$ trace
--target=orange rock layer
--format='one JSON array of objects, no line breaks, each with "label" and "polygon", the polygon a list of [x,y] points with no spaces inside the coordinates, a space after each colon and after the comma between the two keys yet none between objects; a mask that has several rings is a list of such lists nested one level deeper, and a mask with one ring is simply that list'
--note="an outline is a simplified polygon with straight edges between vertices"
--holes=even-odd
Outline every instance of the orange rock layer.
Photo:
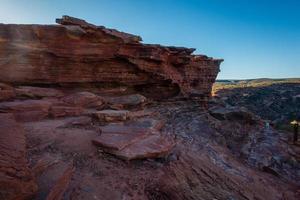
[{"label": "orange rock layer", "polygon": [[194,49],[179,47],[171,47],[149,44],[143,44],[140,37],[100,26],[96,26],[79,19],[64,16],[56,21],[61,25],[30,25],[0,24],[0,82],[28,85],[38,85],[47,84],[60,86],[85,83],[96,84],[113,84],[129,86],[149,97],[160,98],[182,95],[186,97],[196,97],[205,102],[210,95],[212,85],[219,71],[219,66],[222,60],[210,58],[203,55],[192,55]]}]

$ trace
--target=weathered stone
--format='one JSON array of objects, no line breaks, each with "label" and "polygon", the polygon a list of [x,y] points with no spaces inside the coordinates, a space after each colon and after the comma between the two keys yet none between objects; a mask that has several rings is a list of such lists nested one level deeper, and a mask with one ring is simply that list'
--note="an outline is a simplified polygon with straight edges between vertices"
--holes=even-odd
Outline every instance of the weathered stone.
[{"label": "weathered stone", "polygon": [[167,156],[171,151],[173,148],[175,144],[170,138],[165,138],[159,134],[153,134],[155,135],[150,135],[134,142],[130,145],[124,148],[119,151],[112,151],[110,152],[121,158],[127,160],[139,159],[150,158],[159,158]]},{"label": "weathered stone", "polygon": [[162,136],[159,132],[154,132],[150,130],[137,129],[135,130],[129,127],[123,126],[121,130],[120,126],[116,132],[102,132],[101,136],[99,136],[92,140],[92,143],[105,149],[102,149],[107,152],[115,155],[123,159],[128,160],[148,158],[154,158],[163,157],[169,154],[175,144],[171,138],[166,138]]},{"label": "weathered stone", "polygon": [[115,150],[121,150],[139,140],[147,136],[149,134],[146,132],[141,131],[133,132],[128,132],[128,128],[127,130],[124,126],[124,131],[123,129],[122,133],[115,133],[111,132],[109,133],[105,132],[101,134],[102,135],[97,138],[93,139],[92,142],[96,145],[102,147],[107,148],[108,151]]},{"label": "weathered stone", "polygon": [[101,135],[92,140],[93,144],[102,147],[104,151],[115,155],[123,159],[127,160],[147,158],[162,157],[168,154],[171,150],[174,144],[171,139],[167,139],[162,136],[158,131],[163,127],[164,123],[161,121],[149,118],[146,118],[135,121],[128,122],[124,124],[110,124],[105,126],[101,128]]},{"label": "weathered stone", "polygon": [[123,123],[111,123],[107,125],[101,127],[102,133],[120,133],[125,134],[133,132],[147,132],[145,131],[152,132],[152,131],[156,132],[160,131],[164,126],[165,122],[163,120],[159,120],[150,118],[144,118],[140,119],[127,121]]},{"label": "weathered stone", "polygon": [[67,189],[68,187],[74,172],[74,168],[72,167],[70,167],[66,169],[63,174],[59,179],[51,190],[46,199],[47,200],[62,200],[63,198],[64,193]]},{"label": "weathered stone", "polygon": [[128,117],[129,111],[125,110],[101,110],[103,111],[98,111],[93,113],[93,116],[100,121],[105,122],[111,122],[124,121],[128,119]]},{"label": "weathered stone", "polygon": [[213,108],[209,109],[210,114],[214,117],[220,120],[237,120],[244,121],[250,123],[254,123],[259,119],[245,108],[235,107],[216,107],[218,108]]},{"label": "weathered stone", "polygon": [[134,119],[148,116],[152,116],[156,114],[157,114],[157,113],[150,111],[143,109],[145,110],[132,111],[129,113],[129,117],[130,119]]},{"label": "weathered stone", "polygon": [[101,99],[101,98],[94,94],[90,92],[77,92],[79,93],[71,94],[63,98],[62,97],[62,101],[68,105],[72,106],[87,107],[98,107],[102,105],[103,103]]},{"label": "weathered stone", "polygon": [[33,87],[29,86],[21,86],[17,88],[16,87],[16,92],[17,96],[21,97],[34,98],[52,97],[62,97],[63,95],[64,94],[60,91],[56,89],[50,88]]},{"label": "weathered stone", "polygon": [[0,101],[3,101],[11,99],[15,97],[16,95],[13,87],[10,86],[6,84],[0,83]]},{"label": "weathered stone", "polygon": [[87,126],[92,124],[92,119],[90,117],[86,116],[80,116],[82,117],[78,117],[74,119],[72,119],[65,125],[68,126]]},{"label": "weathered stone", "polygon": [[113,97],[107,98],[105,99],[107,103],[109,103],[111,108],[118,109],[122,109],[131,108],[135,107],[135,108],[139,106],[143,106],[146,102],[146,98],[143,96],[138,94],[134,94],[132,95],[128,95]]},{"label": "weathered stone", "polygon": [[25,122],[32,121],[40,120],[47,117],[49,113],[49,109],[51,105],[52,104],[48,101],[44,100],[24,100],[26,101],[22,101],[4,102],[0,103],[0,112],[2,112],[13,113],[17,121],[21,121]]},{"label": "weathered stone", "polygon": [[52,106],[49,112],[50,116],[51,116],[55,118],[59,117],[74,116],[78,116],[83,113],[83,109],[79,107],[62,106]]},{"label": "weathered stone", "polygon": [[39,176],[50,167],[58,163],[58,160],[49,159],[48,157],[44,158],[43,158],[37,161],[37,163],[33,166],[32,171],[34,173],[35,177]]},{"label": "weathered stone", "polygon": [[32,198],[37,190],[37,187],[32,174],[28,166],[26,158],[26,148],[25,137],[24,132],[22,128],[14,119],[13,114],[6,114],[0,113],[0,128],[1,132],[0,137],[0,199],[10,200],[23,199],[28,199]]},{"label": "weathered stone", "polygon": [[[62,17],[64,18],[57,21],[63,25],[30,25],[0,24],[0,45],[1,53],[0,58],[3,62],[0,63],[1,72],[0,77],[1,82],[20,84],[60,84],[99,83],[124,85],[140,91],[147,96],[158,96],[158,94],[165,98],[181,94],[187,97],[192,97],[196,96],[205,103],[210,95],[210,90],[219,70],[219,66],[222,60],[210,58],[206,56],[192,55],[193,49],[178,47],[171,47],[156,45],[149,45],[140,43],[140,37],[110,29],[93,25],[82,20],[66,16]],[[151,90],[152,86],[155,90]]]},{"label": "weathered stone", "polygon": [[142,41],[141,37],[139,36],[134,35],[122,32],[120,32],[114,29],[108,29],[102,26],[96,26],[92,24],[88,23],[84,20],[68,16],[64,15],[61,19],[56,19],[56,21],[58,24],[67,25],[79,25],[80,27],[95,30],[100,30],[108,34],[116,37],[121,39],[125,42],[127,43],[132,42],[138,42]]}]

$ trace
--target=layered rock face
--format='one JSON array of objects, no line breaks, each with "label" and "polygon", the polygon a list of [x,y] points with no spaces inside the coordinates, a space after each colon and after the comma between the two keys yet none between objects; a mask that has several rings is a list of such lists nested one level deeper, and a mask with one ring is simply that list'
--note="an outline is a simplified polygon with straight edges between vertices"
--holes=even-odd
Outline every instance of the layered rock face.
[{"label": "layered rock face", "polygon": [[130,86],[148,96],[159,98],[174,96],[180,94],[187,97],[196,96],[205,103],[210,94],[211,88],[219,71],[219,66],[222,61],[221,59],[214,59],[201,55],[192,55],[193,49],[177,47],[169,47],[157,45],[142,44],[140,37],[100,26],[96,26],[75,18],[64,16],[56,21],[62,25],[28,25],[0,24],[0,65],[1,71],[0,78],[0,82],[17,84],[38,85],[44,84],[57,85],[62,85],[80,83],[90,83],[113,84]]}]

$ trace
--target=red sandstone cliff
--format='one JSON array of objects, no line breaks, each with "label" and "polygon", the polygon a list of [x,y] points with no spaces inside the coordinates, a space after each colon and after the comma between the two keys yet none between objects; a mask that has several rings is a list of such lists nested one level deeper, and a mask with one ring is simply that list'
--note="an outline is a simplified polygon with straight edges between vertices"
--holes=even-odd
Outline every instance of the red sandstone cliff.
[{"label": "red sandstone cliff", "polygon": [[195,49],[191,49],[179,47],[171,47],[140,43],[141,37],[98,26],[93,25],[82,20],[66,16],[61,19],[57,19],[57,23],[62,25],[28,25],[0,24],[0,82],[35,85],[46,84],[56,84],[58,85],[78,83],[109,83],[130,86],[145,93],[146,96],[156,93],[160,93],[159,97],[167,97],[181,94],[187,97],[195,96],[202,100],[206,101],[210,94],[211,88],[219,71],[219,66],[222,60],[210,58],[202,55],[191,55]]}]

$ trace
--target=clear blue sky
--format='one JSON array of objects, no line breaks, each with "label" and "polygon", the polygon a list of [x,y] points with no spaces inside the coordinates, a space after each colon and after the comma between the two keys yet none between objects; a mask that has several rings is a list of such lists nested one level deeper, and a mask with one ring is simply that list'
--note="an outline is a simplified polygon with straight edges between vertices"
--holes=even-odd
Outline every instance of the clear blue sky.
[{"label": "clear blue sky", "polygon": [[212,57],[225,59],[218,78],[223,79],[235,79],[268,77],[269,78],[300,77],[300,0],[80,0],[0,0],[0,23],[38,23],[45,24],[54,23],[56,18],[66,14],[84,19],[92,23],[112,28],[142,36],[145,43],[157,43],[165,45],[172,45],[198,48],[196,53],[205,54]]}]

